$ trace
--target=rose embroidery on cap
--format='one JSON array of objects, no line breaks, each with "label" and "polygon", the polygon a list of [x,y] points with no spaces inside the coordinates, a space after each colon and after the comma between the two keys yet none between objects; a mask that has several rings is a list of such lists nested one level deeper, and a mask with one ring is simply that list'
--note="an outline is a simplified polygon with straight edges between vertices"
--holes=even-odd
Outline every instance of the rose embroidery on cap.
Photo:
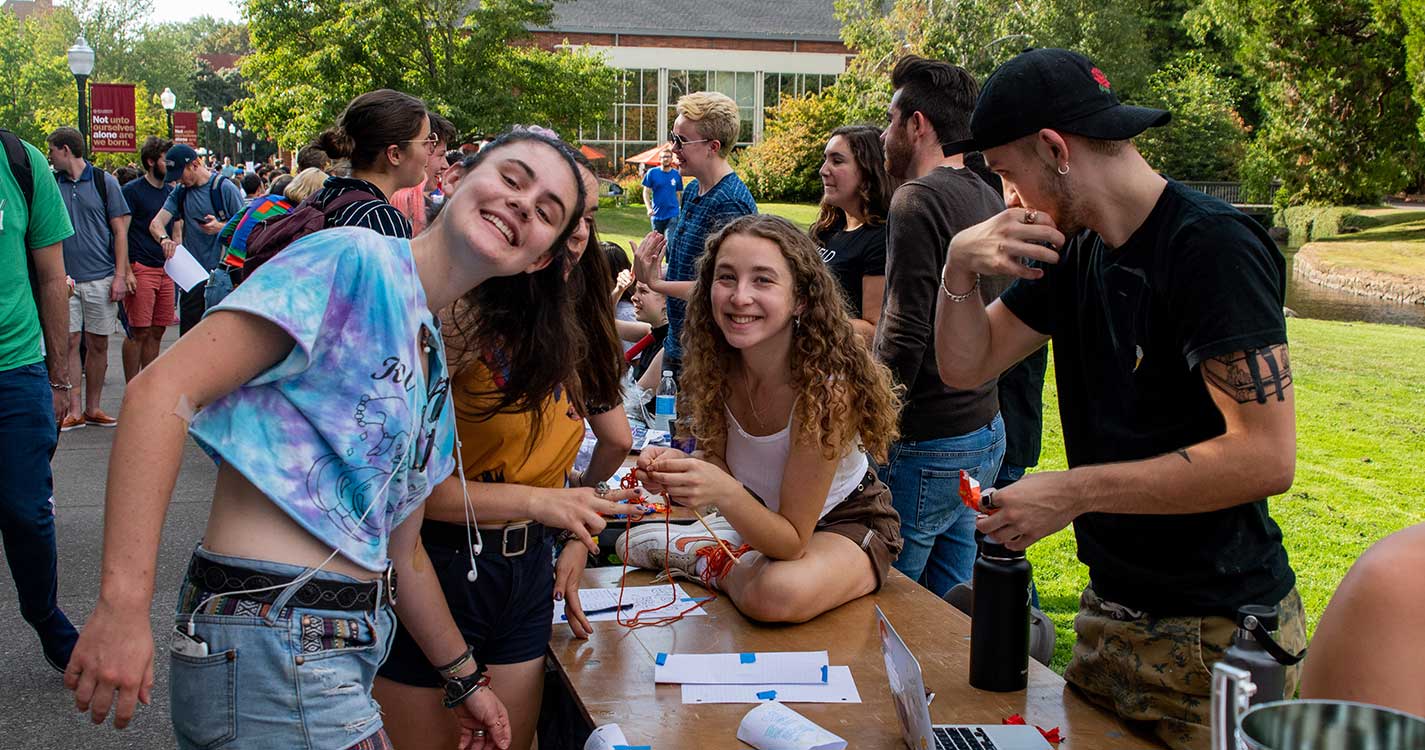
[{"label": "rose embroidery on cap", "polygon": [[1099,69],[1095,67],[1091,69],[1091,74],[1101,90],[1104,92],[1109,92],[1111,88],[1110,82],[1106,75]]}]

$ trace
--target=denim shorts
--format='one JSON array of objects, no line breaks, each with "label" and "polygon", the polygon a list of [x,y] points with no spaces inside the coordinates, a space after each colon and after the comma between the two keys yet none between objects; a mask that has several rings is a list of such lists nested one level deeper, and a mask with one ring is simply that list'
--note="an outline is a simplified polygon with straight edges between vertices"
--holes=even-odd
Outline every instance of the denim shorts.
[{"label": "denim shorts", "polygon": [[[427,520],[422,527],[422,539],[456,623],[479,664],[518,664],[545,656],[552,633],[553,611],[553,534],[539,525],[529,534],[525,554],[508,558],[501,554],[501,534],[485,530],[483,552],[475,557],[478,574],[475,584],[467,579],[471,568],[465,526]],[[443,681],[408,632],[399,625],[389,659],[381,668],[380,676],[408,686],[441,687]]]},{"label": "denim shorts", "polygon": [[[181,750],[260,748],[323,750],[350,747],[382,731],[381,713],[371,694],[371,684],[390,647],[395,618],[388,603],[364,612],[286,606],[300,584],[287,587],[270,605],[235,595],[213,596],[187,578],[180,592],[170,653],[171,720]],[[199,547],[193,555],[212,562],[245,568],[289,580],[309,570],[298,566],[215,554]],[[194,634],[207,645],[208,656],[195,656],[175,650],[191,622]],[[314,579],[354,584],[357,579],[322,571]]]}]

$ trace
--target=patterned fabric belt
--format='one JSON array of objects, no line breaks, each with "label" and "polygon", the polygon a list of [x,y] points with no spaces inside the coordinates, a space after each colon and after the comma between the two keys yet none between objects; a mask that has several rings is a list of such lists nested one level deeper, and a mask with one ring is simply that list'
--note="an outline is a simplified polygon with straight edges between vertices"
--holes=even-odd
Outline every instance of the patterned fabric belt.
[{"label": "patterned fabric belt", "polygon": [[[208,560],[195,556],[191,561],[188,573],[189,582],[211,594],[238,594],[246,600],[271,604],[296,577],[279,576]],[[380,599],[381,580],[363,583],[323,580],[314,578],[305,582],[286,602],[286,606],[345,611],[372,611]],[[387,599],[394,602],[394,574],[389,574],[391,594]]]}]

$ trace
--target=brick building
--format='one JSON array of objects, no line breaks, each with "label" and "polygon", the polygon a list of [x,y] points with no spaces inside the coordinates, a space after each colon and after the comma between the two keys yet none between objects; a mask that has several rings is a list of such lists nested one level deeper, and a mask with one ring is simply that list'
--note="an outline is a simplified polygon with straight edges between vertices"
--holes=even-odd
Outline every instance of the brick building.
[{"label": "brick building", "polygon": [[33,15],[40,14],[53,10],[53,0],[3,0],[0,4],[0,10],[5,10],[13,13],[18,20],[23,21]]},{"label": "brick building", "polygon": [[765,109],[775,105],[782,94],[798,95],[827,86],[845,69],[850,52],[839,39],[840,25],[834,15],[834,0],[574,0],[555,4],[556,19],[547,27],[534,29],[535,43],[550,50],[565,45],[585,45],[605,55],[608,64],[623,71],[619,98],[606,119],[580,134],[580,140],[609,154],[618,165],[624,158],[664,142],[676,114],[674,105],[681,94],[712,89],[734,98],[742,112],[741,146],[762,139]]}]

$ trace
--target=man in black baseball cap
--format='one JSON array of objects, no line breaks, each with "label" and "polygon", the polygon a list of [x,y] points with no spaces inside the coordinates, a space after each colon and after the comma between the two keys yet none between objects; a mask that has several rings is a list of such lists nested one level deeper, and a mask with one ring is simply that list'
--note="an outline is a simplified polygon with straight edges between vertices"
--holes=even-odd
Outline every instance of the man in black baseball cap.
[{"label": "man in black baseball cap", "polygon": [[[978,529],[1018,550],[1073,523],[1079,558],[1089,567],[1091,585],[1083,592],[1075,630],[1080,636],[1064,678],[1125,718],[1152,723],[1157,735],[1174,748],[1209,747],[1210,668],[1231,642],[1239,606],[1264,605],[1279,608],[1278,641],[1294,653],[1306,643],[1301,603],[1279,529],[1268,513],[1267,498],[1291,487],[1295,456],[1294,395],[1282,307],[1285,279],[1283,258],[1261,227],[1231,206],[1157,174],[1131,143],[1133,135],[1169,121],[1169,113],[1121,104],[1107,75],[1079,53],[1042,48],[1018,55],[991,75],[977,100],[968,139],[945,145],[947,153],[978,149],[1004,184],[1007,210],[954,236],[943,272],[935,335],[938,373],[952,387],[984,383],[1052,339],[1068,471],[1032,473],[994,495],[995,513],[978,521]],[[988,308],[964,300],[990,274],[1012,274],[1019,279]],[[1286,695],[1295,693],[1296,668],[1287,670]]]}]

